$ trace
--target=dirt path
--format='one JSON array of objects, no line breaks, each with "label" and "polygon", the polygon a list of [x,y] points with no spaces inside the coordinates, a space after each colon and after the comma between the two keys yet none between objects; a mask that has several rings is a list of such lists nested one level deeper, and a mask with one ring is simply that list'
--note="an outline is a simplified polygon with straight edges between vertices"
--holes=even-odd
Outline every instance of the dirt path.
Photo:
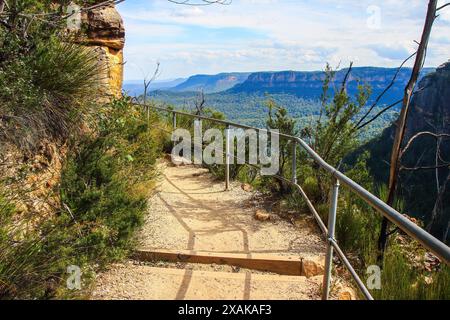
[{"label": "dirt path", "polygon": [[[279,218],[264,222],[259,221],[254,218],[255,211],[260,204],[253,200],[253,193],[244,191],[238,183],[232,184],[231,191],[224,191],[224,182],[215,180],[205,169],[192,166],[174,166],[163,162],[160,182],[157,191],[149,202],[149,214],[139,238],[142,247],[153,249],[188,250],[192,252],[204,252],[238,254],[263,254],[281,256],[299,256],[309,258],[323,259],[325,246],[316,229],[309,227],[306,222],[300,227]],[[155,262],[147,263],[129,261],[125,263],[112,266],[109,271],[99,275],[93,295],[94,299],[314,299],[319,298],[321,276],[311,278],[287,276],[226,266]]]}]

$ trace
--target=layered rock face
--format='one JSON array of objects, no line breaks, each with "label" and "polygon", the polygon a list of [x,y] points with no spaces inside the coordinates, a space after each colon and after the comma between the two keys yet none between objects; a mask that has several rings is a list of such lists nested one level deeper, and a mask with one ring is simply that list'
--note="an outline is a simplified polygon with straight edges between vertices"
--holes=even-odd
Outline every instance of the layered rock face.
[{"label": "layered rock face", "polygon": [[125,33],[123,21],[120,15],[114,6],[110,5],[101,7],[84,13],[82,18],[83,22],[84,30],[86,30],[86,35],[82,37],[82,42],[96,51],[102,67],[101,81],[103,82],[102,91],[106,97],[120,97],[122,93],[123,73],[123,51],[125,40]]},{"label": "layered rock face", "polygon": [[[417,92],[412,99],[407,124],[407,129],[404,141],[408,141],[416,134],[423,131],[450,134],[450,62],[447,62],[423,78],[416,89]],[[406,213],[420,219],[429,227],[430,232],[439,239],[450,242],[450,207],[448,199],[450,199],[450,188],[447,181],[447,190],[443,196],[444,201],[438,217],[432,218],[432,212],[437,198],[436,181],[436,170],[420,170],[416,171],[402,171],[400,179],[399,192],[400,197],[404,200]],[[388,179],[390,156],[396,128],[395,123],[384,130],[381,136],[374,139],[358,150],[357,155],[366,150],[370,151],[371,157],[368,162],[371,171],[377,182],[387,183]],[[434,167],[436,162],[436,140],[429,136],[421,136],[414,141],[402,160],[402,165],[409,167]],[[450,140],[444,139],[440,146],[440,158],[446,161],[450,158]],[[439,182],[441,187],[446,180],[450,171],[444,167],[438,170]]]},{"label": "layered rock face", "polygon": [[[323,81],[325,78],[325,73],[321,71],[308,72],[292,71],[283,71],[281,72],[264,72],[252,73],[245,82],[237,85],[228,91],[232,93],[251,92],[286,93],[293,94],[306,99],[320,99],[323,92]],[[351,96],[355,96],[358,91],[358,87],[362,82],[371,86],[372,94],[369,103],[372,103],[377,96],[390,84],[391,80],[397,72],[397,68],[359,67],[354,67],[349,77],[347,85],[347,91]],[[396,82],[380,101],[378,105],[389,104],[402,98],[405,87],[410,77],[411,69],[404,68],[398,73]],[[347,73],[348,69],[342,69],[336,72],[334,80],[336,84],[341,84]],[[435,69],[425,68],[421,74],[421,78]]]},{"label": "layered rock face", "polygon": [[450,133],[450,61],[437,68],[436,72],[424,77],[420,83],[418,88],[419,92],[414,97],[412,101],[411,111],[411,115],[408,119],[407,135],[408,137],[420,131],[428,131],[440,133]]}]

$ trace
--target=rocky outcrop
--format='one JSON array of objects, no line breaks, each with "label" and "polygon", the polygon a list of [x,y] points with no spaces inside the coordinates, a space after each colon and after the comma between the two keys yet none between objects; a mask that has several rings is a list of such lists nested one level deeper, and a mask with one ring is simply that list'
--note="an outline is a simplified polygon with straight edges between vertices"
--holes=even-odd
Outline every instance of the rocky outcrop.
[{"label": "rocky outcrop", "polygon": [[10,199],[11,199],[15,207],[17,215],[16,219],[26,218],[33,223],[37,223],[47,218],[55,213],[55,208],[59,208],[59,193],[57,188],[60,181],[62,165],[66,154],[66,146],[57,144],[49,141],[41,141],[35,152],[25,154],[15,146],[10,144],[2,144],[0,155],[0,183],[3,183],[1,191]]},{"label": "rocky outcrop", "polygon": [[423,78],[412,101],[410,116],[408,120],[407,135],[408,137],[420,131],[427,131],[443,133],[450,133],[450,61],[436,68],[436,71]]},{"label": "rocky outcrop", "polygon": [[[435,133],[450,133],[450,61],[437,68],[435,72],[429,74],[420,81],[416,89],[416,93],[412,99],[407,124],[407,129],[404,141],[409,141],[413,135],[423,131],[429,131]],[[434,236],[450,243],[450,238],[448,221],[450,220],[450,207],[447,200],[443,203],[442,212],[439,219],[432,221],[432,212],[437,197],[436,184],[436,170],[426,170],[408,171],[402,170],[399,191],[405,204],[404,212],[421,220]],[[396,126],[393,124],[383,131],[382,135],[369,142],[352,155],[353,159],[367,149],[371,154],[368,164],[375,179],[379,183],[387,183],[388,179],[390,157]],[[434,167],[436,160],[436,140],[432,137],[423,135],[415,140],[402,159],[402,165],[406,167]],[[448,139],[442,142],[440,148],[440,158],[445,160],[450,159],[450,143]],[[445,166],[438,170],[440,184],[446,181],[449,171]],[[443,199],[450,199],[450,188],[448,187]]]},{"label": "rocky outcrop", "polygon": [[[450,133],[450,61],[438,67],[435,72],[430,73],[424,77],[419,83],[416,89],[416,94],[412,97],[407,123],[407,129],[404,141],[407,141],[415,134],[422,131],[428,131],[436,133]],[[392,144],[395,133],[395,123],[383,131],[382,135],[381,142]]]},{"label": "rocky outcrop", "polygon": [[85,12],[82,17],[84,34],[81,38],[81,42],[94,50],[98,55],[99,62],[102,67],[102,73],[101,78],[102,84],[102,91],[106,97],[120,97],[122,93],[123,73],[123,51],[125,40],[125,31],[123,21],[119,13],[113,5],[109,5]]},{"label": "rocky outcrop", "polygon": [[301,274],[302,276],[306,276],[308,278],[324,274],[324,258],[322,257],[311,257],[309,258],[303,258],[302,261],[302,265]]}]

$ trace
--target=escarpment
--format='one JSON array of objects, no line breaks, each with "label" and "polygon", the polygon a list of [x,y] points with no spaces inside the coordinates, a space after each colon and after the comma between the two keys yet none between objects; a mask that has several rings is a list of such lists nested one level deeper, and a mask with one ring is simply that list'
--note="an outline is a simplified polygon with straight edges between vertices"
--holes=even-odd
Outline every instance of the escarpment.
[{"label": "escarpment", "polygon": [[102,84],[102,95],[108,97],[120,97],[122,93],[123,73],[123,52],[125,41],[125,32],[123,20],[114,5],[107,5],[82,13],[82,20],[83,32],[80,38],[80,42],[93,49],[98,55],[98,59],[101,66],[101,73],[100,77]]},{"label": "escarpment", "polygon": [[[41,219],[53,214],[59,203],[59,186],[63,164],[67,153],[67,142],[64,138],[56,141],[50,136],[37,142],[31,150],[24,151],[14,144],[6,141],[0,141],[0,182],[10,194],[20,194],[20,196],[14,196],[14,204],[19,214],[28,215]],[[91,99],[100,102],[105,102],[114,97],[118,98],[122,95],[123,69],[123,51],[125,40],[125,31],[123,21],[119,13],[113,5],[109,5],[82,12],[81,17],[81,29],[77,31],[75,36],[76,42],[91,49],[96,53],[100,67],[100,91]],[[60,5],[56,3],[52,9],[56,13]]]}]

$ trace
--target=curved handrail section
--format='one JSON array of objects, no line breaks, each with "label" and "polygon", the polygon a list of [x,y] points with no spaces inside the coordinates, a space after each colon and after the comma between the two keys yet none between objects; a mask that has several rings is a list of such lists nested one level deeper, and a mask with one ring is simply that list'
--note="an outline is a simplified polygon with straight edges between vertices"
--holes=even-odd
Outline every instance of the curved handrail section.
[{"label": "curved handrail section", "polygon": [[414,223],[390,206],[345,175],[327,163],[308,145],[301,139],[297,137],[293,137],[300,144],[319,166],[331,174],[337,179],[351,190],[390,221],[411,237],[421,243],[426,248],[432,252],[441,259],[448,265],[450,265],[450,247],[445,244],[423,229]]},{"label": "curved handrail section", "polygon": [[[281,133],[277,133],[280,137],[294,141],[300,145],[319,167],[326,171],[350,190],[356,194],[368,204],[394,224],[401,230],[417,241],[448,265],[450,265],[450,247],[445,244],[423,229],[415,224],[403,215],[345,175],[329,164],[304,141],[301,138]],[[165,108],[157,106],[150,106],[154,109],[192,118],[210,121],[227,126],[248,130],[256,130],[260,132],[275,133],[267,129],[259,128],[228,121]],[[319,218],[319,225],[322,231],[326,230],[325,226]],[[299,184],[291,183],[296,186],[303,195],[303,190]],[[148,107],[142,104],[136,104],[141,106]]]}]

